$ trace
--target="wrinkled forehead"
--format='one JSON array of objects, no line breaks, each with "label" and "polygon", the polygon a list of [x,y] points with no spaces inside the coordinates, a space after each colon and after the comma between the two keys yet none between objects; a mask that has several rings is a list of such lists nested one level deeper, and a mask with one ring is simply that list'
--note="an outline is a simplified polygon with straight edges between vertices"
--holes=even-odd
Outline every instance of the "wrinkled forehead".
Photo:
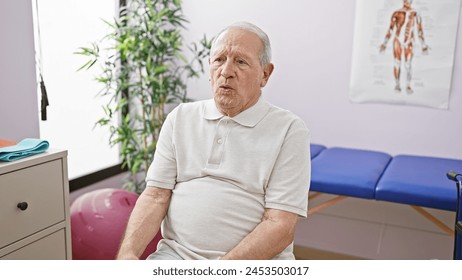
[{"label": "wrinkled forehead", "polygon": [[413,0],[403,0],[403,3],[406,4],[412,4]]},{"label": "wrinkled forehead", "polygon": [[246,30],[241,28],[231,28],[221,33],[217,38],[214,43],[211,50],[211,55],[218,51],[221,51],[225,48],[230,48],[230,47],[239,49],[254,53],[258,55],[260,52],[263,44],[258,36],[252,32]]}]

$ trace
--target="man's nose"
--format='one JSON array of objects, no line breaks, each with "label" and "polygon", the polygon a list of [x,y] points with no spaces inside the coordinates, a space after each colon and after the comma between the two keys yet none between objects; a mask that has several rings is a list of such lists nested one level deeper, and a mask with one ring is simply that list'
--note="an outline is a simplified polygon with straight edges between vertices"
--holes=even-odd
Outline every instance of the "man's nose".
[{"label": "man's nose", "polygon": [[229,78],[234,77],[235,73],[234,64],[232,60],[227,60],[223,65],[222,67],[221,74],[224,78],[228,79]]}]

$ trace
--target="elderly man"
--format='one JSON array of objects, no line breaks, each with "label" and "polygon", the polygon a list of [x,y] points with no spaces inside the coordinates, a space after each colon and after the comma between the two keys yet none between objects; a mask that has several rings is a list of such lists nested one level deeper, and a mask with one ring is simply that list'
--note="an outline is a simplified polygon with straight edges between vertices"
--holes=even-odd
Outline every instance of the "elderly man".
[{"label": "elderly man", "polygon": [[157,144],[155,156],[146,178],[147,186],[139,198],[130,218],[118,255],[118,259],[137,259],[162,225],[163,240],[159,242],[157,250],[147,259],[294,259],[293,250],[294,230],[298,217],[306,217],[310,172],[309,133],[303,121],[288,111],[272,106],[261,98],[261,90],[267,83],[273,71],[270,43],[267,36],[261,29],[250,23],[236,23],[223,30],[213,42],[210,58],[210,78],[214,99],[182,104],[168,115]]}]

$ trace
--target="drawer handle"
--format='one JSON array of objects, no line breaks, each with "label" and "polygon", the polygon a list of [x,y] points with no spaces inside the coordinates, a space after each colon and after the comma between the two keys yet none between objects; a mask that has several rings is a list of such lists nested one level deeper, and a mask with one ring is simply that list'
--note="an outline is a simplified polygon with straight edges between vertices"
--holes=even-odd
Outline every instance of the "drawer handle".
[{"label": "drawer handle", "polygon": [[25,211],[28,207],[28,203],[26,202],[21,202],[17,204],[17,206],[20,210]]}]

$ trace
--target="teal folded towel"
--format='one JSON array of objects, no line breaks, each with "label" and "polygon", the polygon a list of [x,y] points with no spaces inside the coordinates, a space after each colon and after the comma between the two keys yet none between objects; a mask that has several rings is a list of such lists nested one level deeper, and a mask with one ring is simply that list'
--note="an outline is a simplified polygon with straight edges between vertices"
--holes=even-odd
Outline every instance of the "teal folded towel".
[{"label": "teal folded towel", "polygon": [[26,138],[21,141],[15,145],[6,147],[0,148],[0,161],[12,161],[16,160],[36,154],[44,152],[50,147],[48,141],[39,139],[30,138]]}]

